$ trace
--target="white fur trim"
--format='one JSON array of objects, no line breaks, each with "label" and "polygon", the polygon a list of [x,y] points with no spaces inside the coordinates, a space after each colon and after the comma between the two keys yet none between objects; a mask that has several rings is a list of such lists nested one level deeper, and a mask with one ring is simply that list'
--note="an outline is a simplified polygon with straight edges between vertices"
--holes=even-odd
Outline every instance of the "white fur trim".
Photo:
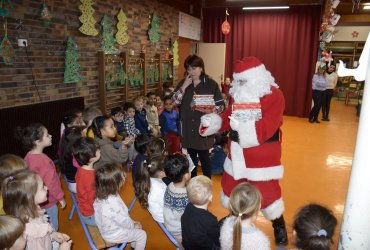
[{"label": "white fur trim", "polygon": [[230,152],[231,152],[232,161],[227,157],[224,163],[224,170],[231,176],[236,180],[240,179],[245,178],[252,181],[260,181],[277,180],[282,178],[284,173],[284,169],[282,165],[273,166],[260,168],[249,168],[246,166],[242,148],[240,148],[239,144],[235,143],[236,142],[231,142]]},{"label": "white fur trim", "polygon": [[264,215],[266,219],[271,220],[273,220],[279,218],[283,213],[285,209],[284,206],[284,202],[282,198],[279,198],[279,199],[275,201],[267,207],[263,209],[261,209],[261,211]]},{"label": "white fur trim", "polygon": [[221,189],[220,196],[220,201],[223,207],[229,209],[229,197],[225,195],[223,191]]},{"label": "white fur trim", "polygon": [[249,69],[239,73],[233,73],[233,80],[238,79],[250,79],[254,78],[259,75],[265,74],[266,70],[265,66],[263,64],[259,64],[261,65]]},{"label": "white fur trim", "polygon": [[[200,127],[199,131],[200,135],[205,137],[206,136],[212,135],[216,133],[220,130],[222,124],[222,120],[220,116],[216,114],[212,113],[211,114],[207,114],[202,116],[201,119]],[[202,134],[200,130],[203,126],[204,127],[206,128],[204,132]]]},{"label": "white fur trim", "polygon": [[254,147],[260,145],[258,141],[257,136],[255,124],[255,121],[247,121],[245,122],[239,122],[238,132],[239,136],[239,143],[242,148],[247,148]]}]

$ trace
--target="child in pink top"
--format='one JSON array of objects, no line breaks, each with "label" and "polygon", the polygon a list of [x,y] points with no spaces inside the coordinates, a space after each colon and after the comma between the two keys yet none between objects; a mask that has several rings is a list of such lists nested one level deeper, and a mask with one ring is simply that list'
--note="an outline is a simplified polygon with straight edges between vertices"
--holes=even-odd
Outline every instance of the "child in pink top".
[{"label": "child in pink top", "polygon": [[96,193],[95,184],[95,170],[93,167],[94,163],[100,159],[100,149],[96,145],[93,138],[86,137],[78,139],[73,145],[72,151],[74,156],[78,162],[81,167],[77,170],[75,178],[77,190],[77,196],[78,206],[81,213],[83,217],[84,221],[87,225],[96,226],[94,215],[94,210],[93,205],[95,198]]},{"label": "child in pink top", "polygon": [[47,220],[45,214],[45,210],[41,209],[39,205],[43,203],[47,200],[47,193],[48,189],[44,184],[40,176],[35,173],[35,172],[27,170],[22,170],[22,171],[10,176],[4,180],[2,194],[4,201],[4,209],[6,214],[14,216],[20,219],[25,225],[24,236],[27,242],[26,246],[26,250],[52,250],[54,245],[59,245],[59,250],[69,250],[71,247],[71,241],[69,236],[65,234],[57,232]]},{"label": "child in pink top", "polygon": [[52,145],[52,136],[49,134],[47,129],[40,123],[33,123],[24,128],[20,127],[17,128],[18,136],[22,142],[24,147],[29,150],[25,158],[29,169],[35,171],[42,179],[49,191],[47,201],[40,206],[45,209],[51,222],[56,230],[58,230],[58,210],[57,205],[58,201],[63,209],[66,205],[64,198],[64,193],[61,187],[60,180],[53,162],[47,155],[43,153],[44,148]]}]

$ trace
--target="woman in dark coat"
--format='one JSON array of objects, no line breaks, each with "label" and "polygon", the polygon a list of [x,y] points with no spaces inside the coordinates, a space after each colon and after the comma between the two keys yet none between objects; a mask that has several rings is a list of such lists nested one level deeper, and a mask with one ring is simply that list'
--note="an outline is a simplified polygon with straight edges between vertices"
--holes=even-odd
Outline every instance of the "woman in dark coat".
[{"label": "woman in dark coat", "polygon": [[[180,110],[181,132],[181,139],[182,147],[186,148],[196,167],[198,165],[198,156],[201,163],[203,174],[211,179],[211,165],[209,155],[209,150],[214,144],[214,136],[203,137],[199,135],[200,120],[201,116],[207,113],[220,113],[224,110],[225,106],[218,84],[208,76],[205,74],[204,63],[201,57],[195,55],[191,55],[184,61],[184,66],[187,73],[184,79],[180,81],[175,90],[172,98],[175,105],[179,105]],[[193,109],[191,106],[194,94],[201,95],[213,95],[215,106],[212,110],[200,108]],[[196,168],[192,172],[192,177],[197,176],[197,171]]]}]

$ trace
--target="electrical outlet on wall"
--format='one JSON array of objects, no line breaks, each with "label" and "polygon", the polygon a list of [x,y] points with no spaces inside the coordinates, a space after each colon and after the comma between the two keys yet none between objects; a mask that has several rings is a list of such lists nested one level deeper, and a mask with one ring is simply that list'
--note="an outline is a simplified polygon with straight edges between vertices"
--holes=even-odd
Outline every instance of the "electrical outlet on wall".
[{"label": "electrical outlet on wall", "polygon": [[21,47],[27,47],[28,45],[27,39],[18,39],[18,46]]}]

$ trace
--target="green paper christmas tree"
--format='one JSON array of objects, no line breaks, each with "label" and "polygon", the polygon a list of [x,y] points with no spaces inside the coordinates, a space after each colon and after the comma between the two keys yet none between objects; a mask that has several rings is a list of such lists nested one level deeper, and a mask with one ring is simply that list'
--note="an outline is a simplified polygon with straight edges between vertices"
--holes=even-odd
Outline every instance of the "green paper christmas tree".
[{"label": "green paper christmas tree", "polygon": [[14,49],[10,41],[6,35],[5,35],[0,45],[0,55],[3,59],[4,63],[7,65],[12,65],[15,60],[16,56],[15,50]]},{"label": "green paper christmas tree", "polygon": [[14,7],[10,0],[0,0],[0,16],[3,17],[7,17],[11,14],[9,13],[14,10]]},{"label": "green paper christmas tree", "polygon": [[96,21],[93,16],[94,10],[92,6],[93,4],[93,0],[80,0],[81,4],[82,3],[79,7],[80,10],[82,14],[79,18],[80,22],[81,20],[82,25],[79,29],[80,32],[86,35],[90,36],[94,36],[98,35],[98,32],[95,26]]},{"label": "green paper christmas tree", "polygon": [[112,22],[109,17],[108,18],[105,14],[101,22],[101,25],[103,30],[102,33],[102,37],[100,50],[103,51],[104,51],[105,54],[118,54],[120,53],[118,49],[115,46],[116,40],[113,35],[112,26]]},{"label": "green paper christmas tree", "polygon": [[127,44],[129,39],[128,35],[126,32],[128,28],[127,25],[127,18],[122,9],[118,12],[120,13],[117,15],[118,22],[116,27],[117,27],[116,39],[118,44],[123,45]]},{"label": "green paper christmas tree", "polygon": [[160,34],[158,33],[160,28],[160,20],[158,16],[154,13],[153,12],[151,21],[150,26],[150,28],[148,32],[149,38],[152,43],[158,42],[160,39]]},{"label": "green paper christmas tree", "polygon": [[42,21],[43,21],[43,26],[47,28],[49,27],[51,23],[52,15],[45,2],[44,1],[40,16]]},{"label": "green paper christmas tree", "polygon": [[178,52],[179,52],[178,48],[178,44],[177,39],[173,44],[172,51],[173,49],[173,66],[178,66],[179,64],[179,56]]},{"label": "green paper christmas tree", "polygon": [[65,83],[72,83],[81,81],[83,78],[80,74],[80,66],[78,62],[79,57],[80,57],[78,53],[79,49],[76,43],[75,43],[71,37],[69,37],[67,41],[67,45],[65,59],[64,84]]}]

